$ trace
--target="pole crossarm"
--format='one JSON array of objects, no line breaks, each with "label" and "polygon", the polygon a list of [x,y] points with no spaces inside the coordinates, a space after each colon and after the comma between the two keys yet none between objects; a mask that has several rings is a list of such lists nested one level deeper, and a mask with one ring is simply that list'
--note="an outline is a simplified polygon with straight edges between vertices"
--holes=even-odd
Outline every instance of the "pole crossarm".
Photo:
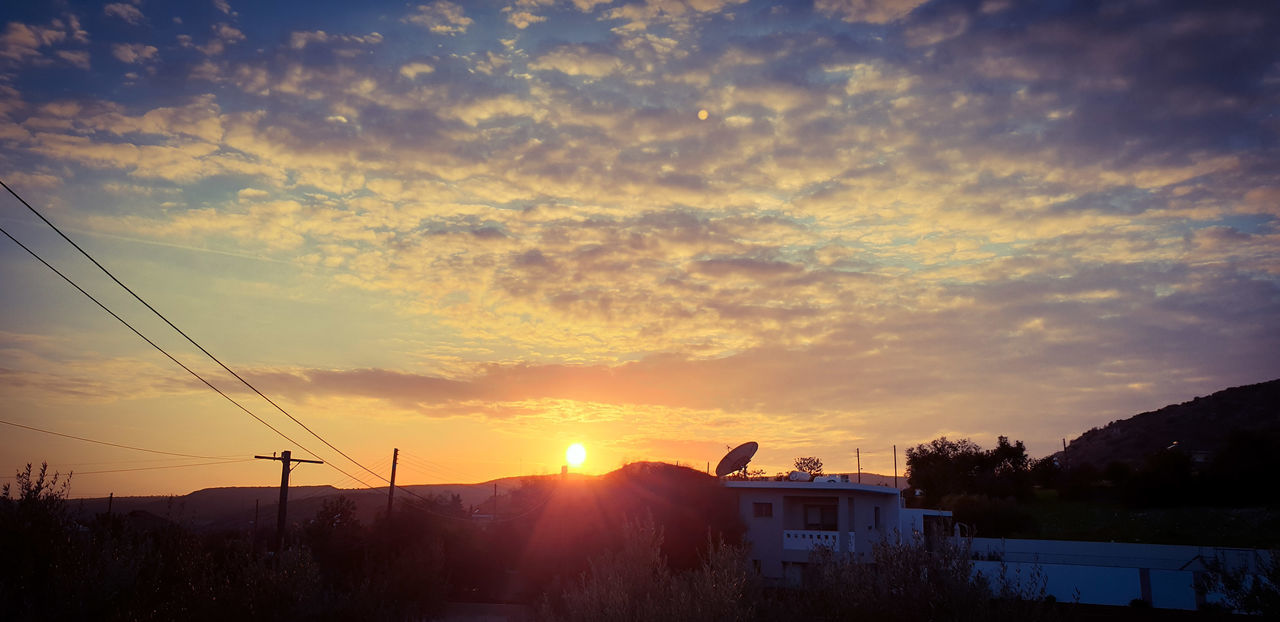
[{"label": "pole crossarm", "polygon": [[[309,463],[318,464],[324,464],[324,461],[294,458],[290,457],[288,460],[291,462]],[[281,460],[285,460],[285,458],[281,456],[263,456],[255,455],[254,458],[259,459]]]},{"label": "pole crossarm", "polygon": [[289,478],[292,463],[304,463],[323,464],[323,461],[292,458],[291,451],[287,450],[281,452],[279,456],[267,456],[255,455],[255,459],[268,459],[282,462],[282,467],[278,509],[278,517],[274,549],[277,555],[283,551],[283,543],[286,526]]}]

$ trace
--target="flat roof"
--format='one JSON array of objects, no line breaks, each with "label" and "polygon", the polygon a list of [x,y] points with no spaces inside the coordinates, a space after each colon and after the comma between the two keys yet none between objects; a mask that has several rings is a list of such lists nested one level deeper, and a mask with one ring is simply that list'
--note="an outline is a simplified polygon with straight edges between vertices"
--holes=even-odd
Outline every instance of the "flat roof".
[{"label": "flat roof", "polygon": [[768,489],[783,491],[857,491],[898,496],[901,492],[897,489],[889,486],[878,486],[848,482],[834,482],[812,481],[805,482],[766,480],[726,480],[723,485],[732,488]]}]

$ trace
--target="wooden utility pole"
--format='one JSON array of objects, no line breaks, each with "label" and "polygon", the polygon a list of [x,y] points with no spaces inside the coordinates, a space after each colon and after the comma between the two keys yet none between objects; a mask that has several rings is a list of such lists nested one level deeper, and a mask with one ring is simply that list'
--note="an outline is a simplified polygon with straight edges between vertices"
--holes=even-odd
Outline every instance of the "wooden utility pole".
[{"label": "wooden utility pole", "polygon": [[860,455],[860,448],[856,448],[857,470],[857,482],[860,483],[862,482],[861,476]]},{"label": "wooden utility pole", "polygon": [[393,448],[393,457],[391,465],[391,470],[389,484],[389,488],[387,512],[387,517],[389,521],[392,515],[394,495],[396,472],[398,457],[398,448]]},{"label": "wooden utility pole", "polygon": [[282,462],[282,470],[279,499],[277,528],[275,536],[274,550],[277,555],[282,554],[283,538],[286,526],[289,475],[291,471],[291,462],[301,463],[324,464],[321,460],[291,459],[291,451],[286,450],[281,452],[281,456],[253,456],[258,459],[276,460]]},{"label": "wooden utility pole", "polygon": [[894,488],[897,489],[898,487],[898,477],[897,479],[898,472],[897,461],[896,444],[893,445],[894,463]]}]

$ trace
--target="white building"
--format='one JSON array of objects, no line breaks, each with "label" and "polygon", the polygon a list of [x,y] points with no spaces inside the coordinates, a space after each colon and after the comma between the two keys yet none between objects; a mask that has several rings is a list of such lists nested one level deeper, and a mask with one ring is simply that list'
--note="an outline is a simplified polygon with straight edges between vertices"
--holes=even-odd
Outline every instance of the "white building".
[{"label": "white building", "polygon": [[751,558],[758,571],[766,578],[798,580],[813,548],[823,547],[864,560],[869,559],[874,544],[882,539],[923,532],[931,521],[949,516],[949,511],[902,509],[899,491],[893,487],[865,485],[841,480],[848,478],[833,477],[810,481],[726,481],[724,485],[737,492],[739,513],[747,527],[746,537],[751,546]]}]

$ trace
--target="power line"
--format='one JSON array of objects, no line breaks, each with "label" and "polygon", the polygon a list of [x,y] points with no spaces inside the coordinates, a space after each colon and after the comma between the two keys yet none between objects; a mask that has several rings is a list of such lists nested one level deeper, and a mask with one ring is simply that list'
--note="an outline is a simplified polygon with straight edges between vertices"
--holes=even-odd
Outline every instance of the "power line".
[{"label": "power line", "polygon": [[[243,384],[317,439],[349,461],[367,472],[384,481],[390,483],[387,479],[354,459],[314,431],[230,368],[186,333],[180,329],[161,313],[120,280],[86,251],[72,240],[55,225],[4,182],[0,180],[0,185],[24,205],[28,209],[89,260],[113,281],[202,352]],[[308,450],[313,456],[317,455]]]},{"label": "power line", "polygon": [[69,475],[81,475],[111,473],[140,471],[166,469],[227,464],[251,461],[253,459],[236,459],[211,462],[187,464],[146,467],[92,471],[71,471]]},{"label": "power line", "polygon": [[0,424],[12,426],[56,436],[109,446],[150,453],[188,458],[211,459],[218,459],[229,458],[226,456],[207,456],[164,451],[114,443],[57,432],[4,420],[0,420]]},{"label": "power line", "polygon": [[[127,321],[117,314],[24,244],[0,227],[0,232],[48,268],[110,315],[116,319],[136,335],[201,382],[257,421],[278,435],[309,454],[318,457],[317,454],[282,432],[238,402],[144,335]],[[330,462],[325,462],[332,468],[367,487],[371,486]]]},{"label": "power line", "polygon": [[68,277],[14,237],[0,226],[0,232],[19,246],[92,301],[98,306],[127,327],[135,334],[176,364],[214,391],[283,438],[314,455],[316,455],[258,416],[211,383],[199,374],[181,362],[163,348],[137,330],[127,321],[106,306],[95,297],[82,288]]}]

